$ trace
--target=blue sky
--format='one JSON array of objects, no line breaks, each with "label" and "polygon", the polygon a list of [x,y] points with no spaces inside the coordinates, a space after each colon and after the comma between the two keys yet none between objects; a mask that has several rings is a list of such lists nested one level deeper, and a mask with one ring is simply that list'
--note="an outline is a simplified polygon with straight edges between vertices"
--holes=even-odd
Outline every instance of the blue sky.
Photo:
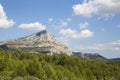
[{"label": "blue sky", "polygon": [[72,51],[76,51],[92,53],[98,53],[108,58],[113,58],[120,57],[120,1],[118,0],[68,0],[51,0],[22,0],[0,0],[0,41],[17,38],[29,35],[40,31],[46,29],[52,33],[58,40],[64,43],[69,46]]}]

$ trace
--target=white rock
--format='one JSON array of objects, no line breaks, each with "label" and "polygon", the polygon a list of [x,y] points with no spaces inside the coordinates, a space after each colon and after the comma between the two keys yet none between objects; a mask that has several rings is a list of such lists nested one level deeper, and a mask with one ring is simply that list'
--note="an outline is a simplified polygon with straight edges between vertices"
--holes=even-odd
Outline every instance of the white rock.
[{"label": "white rock", "polygon": [[0,44],[4,44],[3,43],[9,47],[11,49],[22,49],[27,50],[31,52],[45,52],[49,54],[61,54],[72,55],[71,49],[70,51],[69,48],[65,45],[57,41],[53,35],[49,32],[46,30],[44,30],[40,32],[26,37],[18,38],[20,39],[11,40],[4,42],[0,43]]}]

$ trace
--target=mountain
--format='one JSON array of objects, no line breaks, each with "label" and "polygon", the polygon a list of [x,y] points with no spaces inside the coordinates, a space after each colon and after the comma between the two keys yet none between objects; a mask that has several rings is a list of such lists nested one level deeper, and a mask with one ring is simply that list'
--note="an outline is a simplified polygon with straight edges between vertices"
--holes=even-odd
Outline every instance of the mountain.
[{"label": "mountain", "polygon": [[108,61],[108,59],[102,56],[97,53],[93,54],[94,53],[87,53],[77,52],[73,52],[73,55],[77,56],[82,59],[90,60],[103,61]]},{"label": "mountain", "polygon": [[120,62],[120,58],[114,58],[109,60],[112,60],[110,61]]},{"label": "mountain", "polygon": [[31,52],[45,53],[50,54],[63,54],[72,55],[72,53],[67,46],[63,44],[56,40],[54,36],[49,32],[46,30],[44,30],[42,31],[32,35],[16,39],[6,41],[0,42],[0,48],[4,49],[5,50],[14,50],[18,49],[19,50],[23,50]]}]

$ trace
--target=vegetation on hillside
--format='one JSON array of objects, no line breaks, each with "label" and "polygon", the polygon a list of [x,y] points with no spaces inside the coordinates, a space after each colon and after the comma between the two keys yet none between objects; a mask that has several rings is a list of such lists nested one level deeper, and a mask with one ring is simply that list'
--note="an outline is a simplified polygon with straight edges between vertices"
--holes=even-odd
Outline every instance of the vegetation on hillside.
[{"label": "vegetation on hillside", "polygon": [[91,60],[82,60],[75,56],[57,55],[48,55],[32,53],[25,52],[19,51],[5,51],[1,49],[0,50],[0,80],[120,80],[120,62],[112,63],[99,62]]}]

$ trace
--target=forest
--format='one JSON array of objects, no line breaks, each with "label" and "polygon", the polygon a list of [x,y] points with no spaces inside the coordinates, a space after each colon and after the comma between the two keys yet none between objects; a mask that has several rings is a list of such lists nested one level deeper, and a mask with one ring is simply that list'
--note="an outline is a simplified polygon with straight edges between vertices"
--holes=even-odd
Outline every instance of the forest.
[{"label": "forest", "polygon": [[61,54],[62,55],[48,55],[40,53],[30,53],[23,51],[15,50],[17,51],[5,51],[1,49],[0,50],[0,80],[120,80],[120,62],[102,62],[91,60],[85,60],[81,59],[76,56],[69,56]]}]

